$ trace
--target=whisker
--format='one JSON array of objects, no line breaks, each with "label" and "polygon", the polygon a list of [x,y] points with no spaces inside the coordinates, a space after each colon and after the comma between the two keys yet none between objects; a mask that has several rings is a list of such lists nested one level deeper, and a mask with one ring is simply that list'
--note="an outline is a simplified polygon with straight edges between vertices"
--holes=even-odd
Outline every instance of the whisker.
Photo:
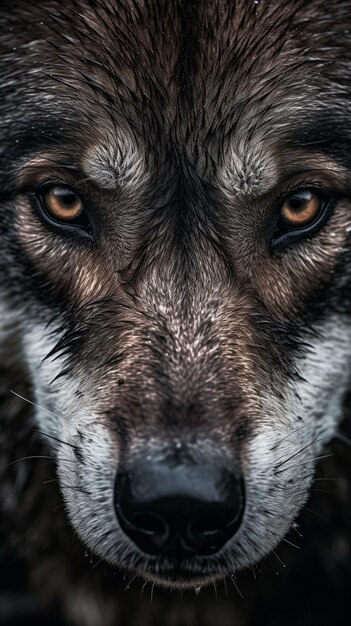
[{"label": "whisker", "polygon": [[286,568],[286,565],[279,556],[275,550],[272,550],[272,552],[277,559],[284,568]]},{"label": "whisker", "polygon": [[139,572],[137,572],[133,575],[132,575],[124,590],[125,591],[127,591],[135,580],[138,578],[139,574]]},{"label": "whisker", "polygon": [[[300,465],[300,461],[297,461],[297,462],[287,467],[278,470],[274,472],[276,476],[290,469],[294,469],[296,467]],[[308,461],[314,461],[321,460],[329,458],[333,456],[335,456],[333,452],[329,454],[315,457],[313,457]]]},{"label": "whisker", "polygon": [[301,549],[300,546],[298,546],[292,542],[286,539],[287,538],[282,538],[282,542],[283,541],[289,545],[299,550]]},{"label": "whisker", "polygon": [[60,416],[47,409],[32,401],[11,389],[8,391],[17,397],[28,403],[53,416],[57,418],[58,419],[62,419],[62,416]]},{"label": "whisker", "polygon": [[337,433],[335,436],[338,440],[350,447],[351,447],[351,440],[343,434],[341,433]]},{"label": "whisker", "polygon": [[233,584],[235,588],[242,600],[244,599],[244,597],[239,588],[237,584],[234,576],[232,575],[230,575],[230,579]]},{"label": "whisker", "polygon": [[57,442],[70,447],[74,450],[77,450],[77,446],[74,444],[72,444],[45,432],[35,428],[33,428],[32,431],[42,435],[51,439]]},{"label": "whisker", "polygon": [[329,439],[329,437],[322,437],[318,438],[318,436],[314,438],[310,441],[310,442],[306,444],[296,452],[295,451],[292,455],[280,462],[276,465],[276,469],[277,469],[286,463],[300,454],[309,447],[318,441],[322,441],[324,439]]},{"label": "whisker", "polygon": [[348,483],[349,481],[350,480],[346,478],[328,477],[319,477],[321,478],[316,478],[315,477],[314,482],[328,481],[335,482],[341,482]]},{"label": "whisker", "polygon": [[311,493],[319,493],[328,495],[335,496],[335,492],[333,491],[322,489],[317,489],[312,487],[311,489]]},{"label": "whisker", "polygon": [[300,538],[304,537],[303,536],[301,532],[297,529],[297,527],[296,523],[293,523],[291,526],[292,530],[293,530],[297,533]]},{"label": "whisker", "polygon": [[152,604],[153,602],[154,594],[155,584],[156,586],[156,581],[154,581],[151,587],[150,598]]},{"label": "whisker", "polygon": [[62,503],[53,508],[54,513],[55,512],[60,509],[65,507],[65,503]]},{"label": "whisker", "polygon": [[213,581],[213,586],[215,594],[215,598],[217,602],[218,599],[218,595],[217,586],[215,581]]},{"label": "whisker", "polygon": [[224,591],[227,598],[228,598],[228,589],[226,579],[224,579],[223,582]]},{"label": "whisker", "polygon": [[54,478],[55,479],[50,479],[42,482],[44,483],[42,484],[48,484],[55,483],[59,484],[60,487],[73,490],[86,495],[90,496],[90,493],[87,491],[79,487],[68,485],[61,483],[56,479]]},{"label": "whisker", "polygon": [[[104,561],[104,559],[102,556],[92,567],[91,569],[94,570]],[[94,546],[94,551],[95,549],[95,547],[99,547],[98,546]]]},{"label": "whisker", "polygon": [[305,424],[303,425],[298,427],[294,429],[286,434],[279,440],[278,445],[279,445],[289,437],[294,435],[298,432],[305,428],[306,428],[311,425],[309,424]]},{"label": "whisker", "polygon": [[34,459],[46,459],[53,460],[52,456],[46,455],[29,455],[31,456],[26,456],[12,461],[7,464],[7,465],[0,467],[0,470],[4,470],[13,465],[22,461],[24,461]]},{"label": "whisker", "polygon": [[303,509],[304,510],[319,517],[320,518],[324,520],[322,521],[327,521],[328,523],[330,522],[330,518],[316,511],[305,506]]},{"label": "whisker", "polygon": [[35,427],[31,427],[27,428],[27,427],[10,424],[10,428],[11,427],[17,430],[23,430],[23,431],[36,433],[53,440],[64,445],[66,445],[74,449],[78,447],[74,444],[72,444],[52,435]]},{"label": "whisker", "polygon": [[140,593],[140,598],[143,595],[145,588],[149,581],[147,579],[142,586]]},{"label": "whisker", "polygon": [[333,456],[335,456],[335,454],[333,453],[329,453],[331,454],[328,454],[320,456],[315,457],[311,460],[319,460],[329,458]]}]

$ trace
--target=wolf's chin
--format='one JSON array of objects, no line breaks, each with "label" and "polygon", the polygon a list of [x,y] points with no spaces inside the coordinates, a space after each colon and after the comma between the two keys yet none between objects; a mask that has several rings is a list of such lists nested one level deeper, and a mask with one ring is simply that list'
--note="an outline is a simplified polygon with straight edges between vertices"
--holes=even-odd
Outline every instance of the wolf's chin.
[{"label": "wolf's chin", "polygon": [[157,566],[149,564],[146,568],[128,568],[132,576],[136,574],[145,581],[166,589],[191,590],[198,591],[200,587],[204,587],[224,579],[229,574],[225,569],[212,567],[208,565],[205,567],[193,566],[190,564],[182,566],[174,564],[173,566],[169,563],[162,565],[162,563],[158,563]]}]

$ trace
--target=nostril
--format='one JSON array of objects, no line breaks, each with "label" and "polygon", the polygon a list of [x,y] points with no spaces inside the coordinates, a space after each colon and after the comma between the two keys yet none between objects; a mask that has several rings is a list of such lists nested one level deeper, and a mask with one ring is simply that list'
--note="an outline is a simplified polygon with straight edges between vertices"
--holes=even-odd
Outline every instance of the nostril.
[{"label": "nostril", "polygon": [[151,536],[155,536],[166,539],[169,531],[168,526],[164,520],[158,515],[154,513],[144,512],[138,512],[133,515],[130,520],[133,525],[140,531]]},{"label": "nostril", "polygon": [[218,552],[236,531],[240,523],[237,516],[233,517],[222,513],[214,513],[199,516],[189,523],[187,530],[187,537],[189,546],[194,550],[200,553],[209,555]]},{"label": "nostril", "polygon": [[192,536],[202,535],[205,536],[209,536],[220,533],[223,533],[226,525],[226,521],[223,515],[217,514],[202,516],[196,519],[189,525],[188,529],[188,533]]},{"label": "nostril", "polygon": [[161,516],[154,512],[140,511],[125,515],[120,508],[117,508],[118,515],[122,526],[128,536],[145,552],[151,554],[159,554],[167,542],[169,537],[170,532],[168,524]]}]

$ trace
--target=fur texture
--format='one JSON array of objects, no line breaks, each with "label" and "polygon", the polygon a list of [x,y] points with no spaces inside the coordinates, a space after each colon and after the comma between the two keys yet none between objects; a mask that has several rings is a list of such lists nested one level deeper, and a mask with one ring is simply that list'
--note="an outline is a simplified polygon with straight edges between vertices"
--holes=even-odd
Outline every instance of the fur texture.
[{"label": "fur texture", "polygon": [[[39,595],[33,606],[62,614],[62,619],[83,626],[194,625],[337,624],[345,609],[350,572],[348,460],[343,444],[336,444],[336,460],[328,449],[346,417],[351,365],[350,259],[351,9],[346,1],[332,8],[323,0],[276,2],[73,0],[3,1],[0,10],[0,225],[1,352],[0,499],[4,559],[23,571],[23,588]],[[211,454],[241,468],[245,480],[246,504],[240,531],[215,556],[187,559],[180,574],[167,559],[145,556],[120,529],[114,508],[116,469],[128,468],[136,457],[150,458],[180,449],[202,462]],[[274,248],[273,243],[284,198],[305,187],[329,199],[323,224]],[[60,227],[44,215],[38,199],[41,189],[60,184],[74,189],[83,200],[91,231]],[[216,601],[203,587],[230,583],[234,589]],[[330,480],[332,494],[313,494],[317,504],[306,504],[309,495]]]}]

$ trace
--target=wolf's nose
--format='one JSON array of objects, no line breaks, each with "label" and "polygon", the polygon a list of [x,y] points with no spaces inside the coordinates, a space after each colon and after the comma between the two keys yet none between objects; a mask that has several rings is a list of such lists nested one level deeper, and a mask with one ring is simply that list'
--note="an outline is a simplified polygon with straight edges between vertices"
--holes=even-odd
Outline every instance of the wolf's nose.
[{"label": "wolf's nose", "polygon": [[241,476],[209,462],[202,464],[170,464],[164,461],[138,462],[129,471],[119,474],[116,481],[116,510],[121,527],[139,548],[146,553],[155,555],[166,554],[179,560],[192,555],[209,555],[217,553],[239,528],[244,510],[244,484]]}]

